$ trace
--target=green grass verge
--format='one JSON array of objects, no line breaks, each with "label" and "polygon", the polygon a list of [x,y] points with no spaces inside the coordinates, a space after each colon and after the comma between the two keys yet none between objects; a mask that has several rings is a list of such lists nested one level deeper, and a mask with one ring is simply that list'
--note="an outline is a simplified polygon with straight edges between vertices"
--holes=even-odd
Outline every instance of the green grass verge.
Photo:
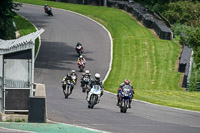
[{"label": "green grass verge", "polygon": [[[36,30],[32,23],[29,22],[31,21],[29,21],[23,17],[19,16],[21,15],[16,15],[14,18],[14,20],[16,24],[17,29],[19,32],[20,36],[23,36],[36,31]],[[37,38],[35,41],[35,53],[37,52],[39,43],[39,39]]]},{"label": "green grass verge", "polygon": [[200,111],[200,93],[196,92],[188,92],[184,91],[179,87],[180,77],[180,73],[177,72],[177,60],[181,49],[177,43],[177,40],[173,40],[171,41],[158,39],[150,30],[141,25],[133,18],[127,13],[123,11],[116,9],[104,7],[80,5],[74,4],[53,2],[49,1],[39,0],[14,0],[18,2],[33,4],[38,5],[43,5],[46,3],[53,7],[65,9],[77,12],[90,17],[104,25],[110,32],[112,36],[114,45],[113,48],[113,60],[112,69],[108,78],[104,84],[105,89],[112,92],[116,93],[118,87],[121,82],[126,78],[130,79],[135,89],[135,98],[138,99],[162,105],[176,107],[185,109],[194,110]]}]

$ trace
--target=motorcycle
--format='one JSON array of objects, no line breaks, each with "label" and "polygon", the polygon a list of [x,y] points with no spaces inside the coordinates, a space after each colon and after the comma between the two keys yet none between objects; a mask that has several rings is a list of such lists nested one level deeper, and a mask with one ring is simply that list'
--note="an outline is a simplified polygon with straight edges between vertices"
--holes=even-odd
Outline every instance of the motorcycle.
[{"label": "motorcycle", "polygon": [[84,85],[82,88],[82,92],[86,92],[84,91],[89,90],[90,86],[89,88],[90,78],[87,76],[86,75],[83,79]]},{"label": "motorcycle", "polygon": [[46,9],[45,14],[46,12],[49,16],[53,16],[52,9],[50,7],[46,7]]},{"label": "motorcycle", "polygon": [[82,60],[78,62],[78,66],[81,72],[83,72],[83,70],[85,67],[85,62]]},{"label": "motorcycle", "polygon": [[133,97],[132,96],[131,87],[127,85],[125,85],[121,90],[120,102],[119,103],[120,112],[122,113],[126,113],[129,105],[129,99]]},{"label": "motorcycle", "polygon": [[68,98],[69,95],[72,94],[73,87],[74,87],[73,83],[69,80],[65,81],[64,81],[63,85],[67,86],[66,87],[66,90],[63,90],[65,97],[66,98]]},{"label": "motorcycle", "polygon": [[80,45],[79,44],[76,48],[76,50],[79,56],[82,55],[83,51],[83,47]]},{"label": "motorcycle", "polygon": [[101,89],[100,85],[94,85],[91,89],[89,93],[88,94],[87,100],[88,102],[88,108],[91,108],[91,110],[94,106],[95,105],[99,103],[101,95],[102,91],[101,93]]}]

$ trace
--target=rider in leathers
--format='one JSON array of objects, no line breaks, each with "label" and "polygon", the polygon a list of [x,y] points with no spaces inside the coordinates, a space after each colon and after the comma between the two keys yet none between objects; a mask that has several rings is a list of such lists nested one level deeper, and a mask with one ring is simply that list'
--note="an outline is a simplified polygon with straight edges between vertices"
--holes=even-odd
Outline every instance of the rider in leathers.
[{"label": "rider in leathers", "polygon": [[[101,81],[100,80],[100,75],[101,74],[97,73],[95,75],[95,80],[92,80],[90,86],[92,89],[93,85],[100,85],[101,89],[101,95],[100,96],[104,95],[103,94],[103,90],[104,88]],[[90,90],[89,89],[89,91],[90,91]],[[88,92],[87,93],[88,95]]]},{"label": "rider in leathers", "polygon": [[[72,82],[72,79],[70,74],[67,74],[62,80],[62,86],[64,95],[66,90],[67,84],[66,85],[67,81],[67,80],[71,80],[69,81]],[[70,93],[69,96],[71,94],[74,87],[74,85],[72,84],[70,89]]]},{"label": "rider in leathers", "polygon": [[83,47],[81,43],[79,41],[76,45],[76,50],[78,50],[77,47],[80,46],[81,46],[81,50],[83,50]]},{"label": "rider in leathers", "polygon": [[45,3],[44,9],[45,13],[46,13],[51,10],[51,7],[46,4]]},{"label": "rider in leathers", "polygon": [[[73,75],[74,76],[75,74],[76,77],[75,82],[73,82],[75,86],[77,82],[77,73],[76,75],[75,70],[72,70],[70,75],[71,77],[71,79]],[[73,80],[74,79],[72,79],[72,80]]]},{"label": "rider in leathers", "polygon": [[120,84],[119,89],[118,87],[117,100],[117,106],[119,106],[120,99],[121,95],[121,90],[125,85],[129,85],[131,88],[131,92],[132,96],[129,100],[129,108],[131,108],[131,104],[133,97],[134,91],[133,87],[130,83],[130,80],[126,79],[125,78],[124,83]]},{"label": "rider in leathers", "polygon": [[91,81],[91,73],[90,75],[89,70],[85,70],[85,73],[82,74],[81,81],[81,87],[84,87],[85,83],[84,80],[83,82],[84,77],[88,76],[88,77]]},{"label": "rider in leathers", "polygon": [[77,63],[80,63],[78,62],[83,61],[85,64],[86,62],[85,58],[81,55],[80,56],[78,59]]}]

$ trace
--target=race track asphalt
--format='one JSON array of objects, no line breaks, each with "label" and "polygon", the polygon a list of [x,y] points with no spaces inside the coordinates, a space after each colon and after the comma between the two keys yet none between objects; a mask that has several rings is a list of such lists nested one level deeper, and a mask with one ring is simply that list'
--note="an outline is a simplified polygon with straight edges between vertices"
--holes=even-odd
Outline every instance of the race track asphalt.
[{"label": "race track asphalt", "polygon": [[[74,13],[53,8],[54,17],[46,16],[43,11],[43,7],[24,4],[20,9],[19,13],[28,19],[39,28],[44,28],[45,32],[41,36],[41,48],[35,63],[35,82],[46,84],[48,119],[54,121],[73,124],[116,133],[192,133],[200,133],[200,112],[195,112],[182,110],[165,107],[134,100],[132,104],[132,108],[128,110],[126,114],[119,113],[119,109],[116,105],[116,96],[105,92],[99,104],[92,109],[87,109],[87,103],[85,99],[86,94],[81,92],[80,84],[79,84],[81,75],[76,64],[78,56],[75,50],[75,46],[78,41],[82,43],[84,48],[83,56],[87,59],[86,68],[91,72],[93,77],[96,72],[100,73],[103,80],[109,68],[110,56],[110,39],[107,32],[98,24],[84,17]],[[61,81],[62,77],[73,69],[77,70],[78,77],[78,83],[69,99],[65,99],[63,93],[62,94]]]}]

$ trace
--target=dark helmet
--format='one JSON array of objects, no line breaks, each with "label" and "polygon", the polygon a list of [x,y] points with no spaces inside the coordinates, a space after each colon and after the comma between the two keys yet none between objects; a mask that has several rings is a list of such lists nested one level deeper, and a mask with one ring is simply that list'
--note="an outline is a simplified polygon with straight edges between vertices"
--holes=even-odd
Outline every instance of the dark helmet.
[{"label": "dark helmet", "polygon": [[72,76],[68,73],[67,76],[68,78]]},{"label": "dark helmet", "polygon": [[98,73],[95,74],[95,79],[98,80],[100,80],[100,74]]},{"label": "dark helmet", "polygon": [[129,85],[130,84],[130,80],[126,79],[125,78],[124,83],[125,85]]},{"label": "dark helmet", "polygon": [[77,45],[81,45],[81,43],[79,42],[77,42]]}]

